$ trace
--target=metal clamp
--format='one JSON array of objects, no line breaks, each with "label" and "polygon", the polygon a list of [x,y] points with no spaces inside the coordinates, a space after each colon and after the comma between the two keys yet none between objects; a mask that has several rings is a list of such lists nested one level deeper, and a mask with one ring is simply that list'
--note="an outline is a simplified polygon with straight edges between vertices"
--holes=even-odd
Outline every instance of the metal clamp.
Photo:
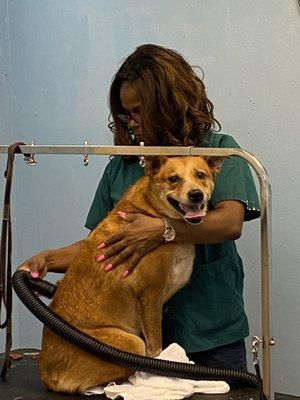
[{"label": "metal clamp", "polygon": [[[139,156],[139,166],[140,164],[141,168],[144,168],[146,164],[146,161],[144,156],[140,155]],[[140,142],[140,146],[141,148],[145,145],[144,142]]]},{"label": "metal clamp", "polygon": [[[35,157],[35,154],[33,153],[28,154],[30,155],[24,155],[24,160],[27,165],[32,166],[36,165],[37,163],[37,162],[34,157]],[[35,146],[35,143],[31,141],[30,144],[30,146]]]},{"label": "metal clamp", "polygon": [[254,365],[260,364],[259,363],[259,358],[258,353],[259,345],[263,343],[262,339],[257,336],[253,336],[252,341],[252,350],[251,350],[253,357],[253,361]]},{"label": "metal clamp", "polygon": [[[84,166],[88,166],[89,165],[89,161],[88,154],[84,154],[83,163]],[[85,147],[86,145],[87,147],[88,143],[86,140],[84,143]]]}]

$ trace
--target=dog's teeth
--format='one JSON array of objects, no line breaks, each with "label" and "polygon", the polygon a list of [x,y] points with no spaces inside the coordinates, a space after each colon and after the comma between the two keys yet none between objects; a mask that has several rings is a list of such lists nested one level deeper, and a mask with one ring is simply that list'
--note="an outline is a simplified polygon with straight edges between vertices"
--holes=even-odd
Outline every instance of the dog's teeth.
[{"label": "dog's teeth", "polygon": [[179,203],[179,208],[184,211],[187,212],[192,211],[196,212],[204,209],[205,208],[205,204],[189,204]]}]

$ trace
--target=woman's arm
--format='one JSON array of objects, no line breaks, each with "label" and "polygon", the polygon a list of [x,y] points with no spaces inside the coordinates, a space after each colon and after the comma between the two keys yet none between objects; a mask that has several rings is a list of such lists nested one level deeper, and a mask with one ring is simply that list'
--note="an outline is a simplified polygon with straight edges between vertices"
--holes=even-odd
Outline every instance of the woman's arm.
[{"label": "woman's arm", "polygon": [[[119,213],[120,217],[127,222],[126,227],[116,235],[111,237],[104,243],[99,244],[100,253],[97,258],[98,262],[106,261],[103,266],[107,271],[112,269],[121,263],[126,259],[130,259],[130,266],[124,276],[126,276],[135,268],[139,261],[143,256],[163,242],[164,224],[162,218],[155,218],[139,214],[131,214]],[[238,239],[241,235],[244,216],[244,207],[242,203],[238,201],[226,200],[216,204],[214,208],[208,212],[202,223],[197,225],[191,225],[184,221],[176,220],[171,220],[171,223],[176,233],[175,241],[179,242],[202,243],[215,243]]]},{"label": "woman's arm", "polygon": [[205,244],[209,244],[222,242],[230,240],[236,240],[241,236],[244,217],[244,207],[242,203],[238,201],[227,200],[217,203],[213,209],[207,213],[202,223],[197,225],[192,225],[183,221],[175,220],[171,220],[171,224],[176,232],[176,236],[175,241],[180,242],[187,242]]},{"label": "woman's arm", "polygon": [[17,268],[29,271],[34,278],[41,277],[41,278],[45,276],[47,272],[59,272],[64,273],[66,271],[81,247],[83,240],[82,240],[68,246],[57,249],[49,250],[45,250],[37,254],[25,261]]}]

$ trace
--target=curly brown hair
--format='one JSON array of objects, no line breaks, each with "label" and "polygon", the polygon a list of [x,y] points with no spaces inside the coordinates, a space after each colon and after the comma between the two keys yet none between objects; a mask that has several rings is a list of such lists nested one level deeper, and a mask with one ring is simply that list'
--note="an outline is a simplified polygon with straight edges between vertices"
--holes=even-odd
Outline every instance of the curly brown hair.
[{"label": "curly brown hair", "polygon": [[201,146],[204,133],[214,130],[216,124],[220,130],[220,125],[213,115],[213,104],[207,97],[204,84],[181,54],[176,51],[152,44],[146,44],[138,47],[132,54],[127,57],[116,74],[111,85],[109,98],[112,121],[108,125],[114,136],[114,144],[119,145],[129,145],[136,144],[126,124],[117,118],[117,114],[124,112],[120,98],[120,90],[123,82],[128,81],[133,84],[141,102],[140,114],[142,119],[142,134],[145,145],[158,146]]}]

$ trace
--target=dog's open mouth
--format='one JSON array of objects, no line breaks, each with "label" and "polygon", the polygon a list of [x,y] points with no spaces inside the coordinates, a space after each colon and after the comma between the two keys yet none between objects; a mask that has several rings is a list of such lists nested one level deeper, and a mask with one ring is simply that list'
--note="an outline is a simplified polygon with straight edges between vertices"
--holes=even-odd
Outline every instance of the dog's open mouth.
[{"label": "dog's open mouth", "polygon": [[168,196],[168,200],[172,207],[173,207],[181,214],[182,214],[184,219],[189,223],[194,224],[198,224],[202,222],[203,218],[206,214],[206,212],[205,208],[206,204],[205,203],[201,203],[191,204],[181,203],[173,198]]}]

